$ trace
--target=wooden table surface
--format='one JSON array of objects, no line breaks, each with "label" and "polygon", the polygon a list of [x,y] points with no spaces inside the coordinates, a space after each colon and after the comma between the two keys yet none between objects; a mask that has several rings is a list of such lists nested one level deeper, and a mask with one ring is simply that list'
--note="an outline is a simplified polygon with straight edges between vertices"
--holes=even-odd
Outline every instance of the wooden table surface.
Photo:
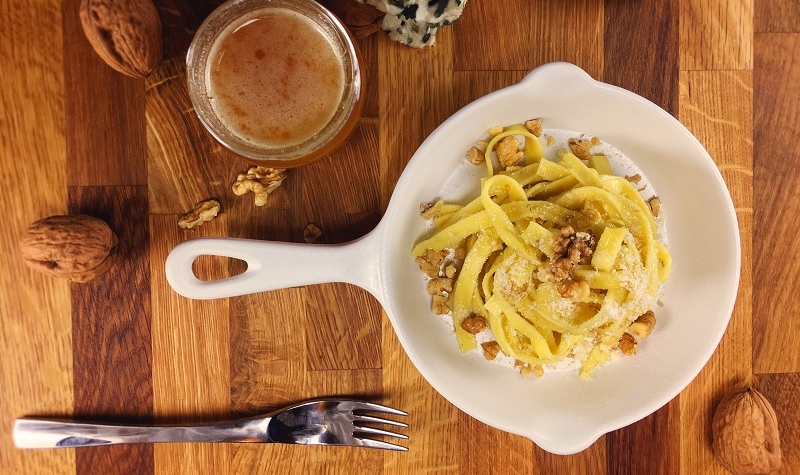
[{"label": "wooden table surface", "polygon": [[[93,53],[82,32],[77,13],[79,0],[0,1],[0,208],[7,217],[0,229],[0,474],[302,473],[693,474],[726,474],[711,452],[710,423],[714,406],[737,382],[749,380],[772,401],[779,417],[786,475],[800,473],[800,351],[799,246],[800,222],[800,126],[800,3],[796,0],[471,0],[458,22],[441,29],[434,47],[417,51],[391,41],[380,31],[359,41],[368,70],[367,99],[363,117],[350,141],[331,156],[291,173],[264,208],[254,207],[251,197],[234,197],[229,185],[248,165],[216,143],[195,118],[185,87],[185,53],[193,32],[215,5],[185,0],[157,0],[164,29],[164,62],[147,80],[129,79],[112,70]],[[570,456],[550,455],[526,439],[493,429],[458,411],[424,381],[404,353],[381,307],[366,291],[344,284],[326,284],[210,301],[189,301],[171,290],[162,271],[166,256],[177,243],[199,236],[232,236],[303,243],[303,229],[311,222],[322,228],[321,243],[342,243],[363,235],[378,223],[403,168],[421,142],[442,121],[475,98],[520,80],[531,68],[555,60],[571,61],[599,80],[627,88],[655,102],[683,122],[709,150],[730,188],[740,225],[743,263],[738,301],[722,343],[701,373],[681,394],[651,416],[602,437],[584,452]],[[364,397],[409,410],[409,453],[272,445],[146,445],[34,451],[16,450],[10,437],[14,418],[29,415],[95,417],[145,422],[199,421],[260,412],[290,402],[323,395]],[[33,272],[22,263],[16,242],[30,223],[47,215],[84,212],[106,220],[120,237],[120,261],[108,274],[87,284],[70,283]],[[179,230],[176,219],[198,201],[219,198],[225,213],[194,231]],[[208,258],[198,263],[201,273],[219,277],[236,271],[236,265]]]}]

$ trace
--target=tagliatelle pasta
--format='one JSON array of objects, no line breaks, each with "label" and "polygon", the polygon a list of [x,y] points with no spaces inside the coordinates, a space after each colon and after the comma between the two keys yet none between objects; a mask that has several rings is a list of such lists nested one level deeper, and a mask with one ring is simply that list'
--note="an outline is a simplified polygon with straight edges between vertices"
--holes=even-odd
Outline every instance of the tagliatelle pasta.
[{"label": "tagliatelle pasta", "polygon": [[436,285],[429,285],[439,313],[451,315],[458,344],[463,352],[477,348],[476,334],[486,326],[492,337],[483,350],[492,359],[497,347],[521,367],[537,373],[568,358],[581,362],[580,377],[589,379],[594,368],[607,360],[618,347],[628,355],[635,351],[636,339],[647,337],[655,321],[653,313],[661,284],[668,279],[672,262],[666,246],[660,241],[653,211],[629,178],[612,175],[610,163],[604,155],[589,153],[599,140],[576,139],[550,159],[546,158],[537,128],[527,124],[516,124],[494,131],[488,141],[479,142],[486,150],[471,149],[468,155],[473,163],[483,161],[487,174],[481,179],[480,194],[465,205],[440,202],[425,212],[435,225],[434,232],[411,249],[421,267]]}]

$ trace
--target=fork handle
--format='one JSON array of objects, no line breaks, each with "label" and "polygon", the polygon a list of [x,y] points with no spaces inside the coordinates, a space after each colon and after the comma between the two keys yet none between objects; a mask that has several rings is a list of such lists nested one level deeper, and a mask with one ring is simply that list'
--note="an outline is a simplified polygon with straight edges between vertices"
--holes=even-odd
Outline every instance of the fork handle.
[{"label": "fork handle", "polygon": [[268,421],[264,419],[184,426],[146,426],[103,424],[25,418],[16,420],[13,432],[14,441],[18,448],[47,448],[80,447],[117,444],[170,442],[264,442]]}]

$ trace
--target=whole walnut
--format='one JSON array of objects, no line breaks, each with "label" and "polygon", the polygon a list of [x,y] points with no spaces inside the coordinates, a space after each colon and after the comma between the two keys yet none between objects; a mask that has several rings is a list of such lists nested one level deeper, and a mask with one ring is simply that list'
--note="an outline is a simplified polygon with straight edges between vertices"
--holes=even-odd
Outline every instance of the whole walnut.
[{"label": "whole walnut", "polygon": [[735,475],[748,475],[767,474],[781,468],[781,452],[777,417],[769,401],[755,389],[749,387],[734,392],[725,397],[718,405],[712,421],[713,451],[723,466]]},{"label": "whole walnut", "polygon": [[95,51],[109,66],[122,73],[135,78],[145,78],[158,66],[162,59],[163,49],[163,38],[162,25],[157,8],[152,0],[81,0],[78,12],[82,27],[89,42]]},{"label": "whole walnut", "polygon": [[33,269],[43,273],[77,282],[87,282],[106,272],[112,265],[118,242],[118,238],[104,221],[87,215],[63,215],[49,217],[32,223],[22,237],[19,245],[22,257],[27,265]]}]

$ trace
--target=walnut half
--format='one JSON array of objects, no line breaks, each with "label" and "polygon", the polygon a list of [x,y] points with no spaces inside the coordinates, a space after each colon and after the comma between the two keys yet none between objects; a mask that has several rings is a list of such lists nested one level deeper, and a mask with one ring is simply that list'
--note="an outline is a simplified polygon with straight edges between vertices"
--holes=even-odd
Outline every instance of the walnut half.
[{"label": "walnut half", "polygon": [[500,162],[503,167],[508,167],[517,163],[523,157],[523,153],[519,148],[521,143],[512,134],[500,140],[495,147],[495,151]]},{"label": "walnut half", "polygon": [[213,220],[218,214],[220,210],[220,204],[217,200],[209,199],[196,204],[192,210],[179,218],[178,223],[179,226],[184,229],[190,229],[205,222]]},{"label": "walnut half", "polygon": [[494,360],[501,351],[499,344],[495,341],[487,341],[489,342],[480,343],[484,353],[484,357],[488,360]]},{"label": "walnut half", "polygon": [[255,196],[254,204],[257,206],[264,206],[267,202],[268,195],[279,187],[287,175],[285,169],[268,168],[260,167],[251,167],[246,174],[239,174],[236,181],[232,186],[232,191],[238,196],[242,196],[251,190]]},{"label": "walnut half", "polygon": [[487,327],[487,323],[485,319],[481,316],[476,315],[472,315],[465,318],[461,323],[461,328],[467,332],[473,335],[481,332]]}]

